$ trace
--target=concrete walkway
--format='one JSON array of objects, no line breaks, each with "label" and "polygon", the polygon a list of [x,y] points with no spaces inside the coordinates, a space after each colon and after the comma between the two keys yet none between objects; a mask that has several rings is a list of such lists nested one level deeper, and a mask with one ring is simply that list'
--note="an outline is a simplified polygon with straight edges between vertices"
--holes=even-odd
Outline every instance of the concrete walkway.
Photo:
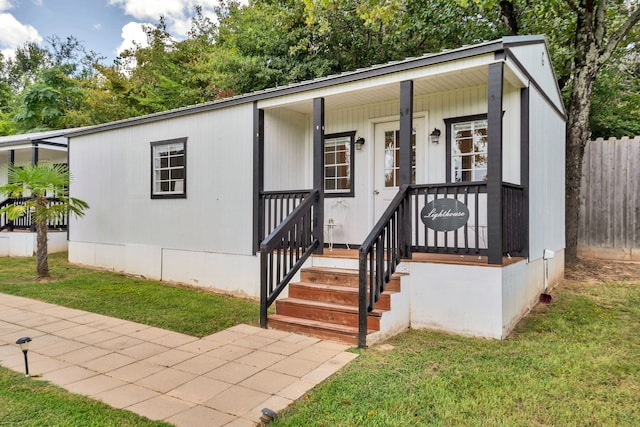
[{"label": "concrete walkway", "polygon": [[42,378],[75,393],[86,395],[118,408],[123,408],[155,420],[163,420],[179,426],[255,426],[264,406],[278,412],[356,357],[353,353],[345,352],[348,346],[290,333],[242,325],[199,339],[194,337],[150,326],[0,293],[0,365],[24,373],[24,356],[15,342],[24,335],[32,338],[28,355],[31,374],[42,373]]}]

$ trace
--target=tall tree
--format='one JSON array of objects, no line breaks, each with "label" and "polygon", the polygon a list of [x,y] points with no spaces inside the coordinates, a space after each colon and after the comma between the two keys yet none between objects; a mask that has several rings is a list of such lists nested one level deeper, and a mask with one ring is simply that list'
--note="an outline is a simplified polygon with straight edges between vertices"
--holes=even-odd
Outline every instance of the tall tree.
[{"label": "tall tree", "polygon": [[[10,183],[0,187],[0,193],[12,198],[28,197],[27,203],[12,203],[0,209],[0,213],[6,212],[9,220],[14,220],[25,214],[31,214],[36,226],[37,241],[36,256],[37,264],[36,268],[38,279],[46,279],[50,277],[48,262],[48,223],[61,220],[70,213],[80,217],[84,215],[84,211],[90,207],[85,201],[75,198],[69,197],[67,191],[70,176],[66,165],[53,165],[39,164],[20,167],[10,167],[8,175]],[[54,202],[50,196],[56,197]]]},{"label": "tall tree", "polygon": [[565,259],[568,264],[577,261],[577,250],[580,188],[582,161],[585,147],[591,136],[590,121],[594,91],[601,70],[614,59],[625,56],[629,48],[639,41],[638,34],[634,27],[640,20],[640,8],[637,0],[541,0],[534,2],[526,0],[475,0],[487,10],[499,10],[510,34],[548,34],[559,85],[565,95],[567,110],[566,157],[566,243]]}]

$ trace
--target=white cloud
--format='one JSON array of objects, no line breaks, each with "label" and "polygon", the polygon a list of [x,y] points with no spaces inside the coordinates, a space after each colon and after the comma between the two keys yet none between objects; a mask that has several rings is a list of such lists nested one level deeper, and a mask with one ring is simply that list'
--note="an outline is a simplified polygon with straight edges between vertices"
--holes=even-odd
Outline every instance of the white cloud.
[{"label": "white cloud", "polygon": [[94,30],[96,31],[100,31],[104,28],[103,27],[101,23],[97,23],[92,26],[93,31]]},{"label": "white cloud", "polygon": [[[179,39],[185,37],[191,28],[191,20],[194,15],[196,6],[201,6],[203,15],[211,19],[215,18],[214,8],[220,5],[220,0],[109,0],[109,5],[121,8],[125,14],[130,16],[139,22],[130,22],[122,28],[122,37],[123,41],[117,49],[117,55],[126,49],[134,47],[134,41],[142,46],[147,46],[147,39],[142,26],[147,25],[155,26],[159,20],[160,16],[164,17],[167,29],[171,35]],[[247,4],[249,0],[241,0],[241,4]],[[147,24],[140,23],[147,22]]]},{"label": "white cloud", "polygon": [[7,49],[13,50],[21,46],[26,42],[32,41],[38,43],[42,42],[42,38],[34,27],[30,25],[25,25],[21,23],[12,15],[8,13],[0,13],[0,28],[3,28],[0,32],[0,47]]},{"label": "white cloud", "polygon": [[14,8],[13,7],[12,2],[8,0],[0,0],[0,12]]},{"label": "white cloud", "polygon": [[121,35],[123,41],[120,45],[116,50],[116,53],[119,54],[123,51],[127,49],[133,48],[136,44],[144,47],[148,46],[146,34],[143,29],[143,25],[150,25],[134,22],[130,22],[122,28]]},{"label": "white cloud", "polygon": [[[130,15],[137,20],[151,22],[158,22],[160,16],[164,16],[168,31],[173,35],[179,37],[186,36],[191,27],[191,19],[193,16],[197,5],[202,6],[202,11],[205,16],[212,17],[214,9],[220,4],[220,0],[150,0],[109,0],[109,4],[115,6],[120,7],[126,15]],[[247,4],[247,0],[240,2]]]}]

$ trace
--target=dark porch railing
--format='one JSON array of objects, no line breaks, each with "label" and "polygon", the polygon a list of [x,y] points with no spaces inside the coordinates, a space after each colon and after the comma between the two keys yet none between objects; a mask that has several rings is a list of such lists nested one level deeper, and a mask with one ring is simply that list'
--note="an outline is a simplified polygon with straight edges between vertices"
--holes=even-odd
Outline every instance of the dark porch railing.
[{"label": "dark porch railing", "polygon": [[366,347],[367,323],[368,313],[372,311],[381,294],[384,290],[402,257],[410,257],[408,240],[407,228],[402,225],[410,211],[409,186],[403,186],[383,214],[359,249],[359,326],[358,347]]},{"label": "dark porch railing", "polygon": [[515,256],[520,256],[524,255],[526,246],[528,229],[526,222],[526,200],[524,196],[524,190],[522,186],[503,182],[502,191],[503,234],[503,253]]},{"label": "dark porch railing", "polygon": [[[28,210],[25,214],[12,221],[8,220],[7,212],[0,214],[0,231],[5,229],[12,232],[14,229],[35,231],[35,224],[31,210]],[[68,216],[64,216],[48,222],[48,228],[55,230],[64,230],[68,228]],[[0,203],[0,209],[12,204],[25,206],[28,201],[33,199],[27,198],[8,198],[1,202]],[[60,204],[64,202],[56,198],[49,198],[48,200],[50,204]]]},{"label": "dark porch railing", "polygon": [[[282,220],[260,245],[261,281],[261,293],[260,324],[264,329],[267,325],[267,310],[285,288],[304,263],[319,245],[319,238],[313,235],[313,227],[319,208],[319,190],[311,190],[294,199],[297,205],[288,212],[289,202],[285,203],[283,198],[269,200],[276,200],[278,217],[282,212]],[[292,192],[287,194],[297,195],[299,192]]]},{"label": "dark porch railing", "polygon": [[[456,183],[442,184],[412,185],[409,194],[412,206],[411,229],[411,252],[486,255],[487,251],[487,241],[486,200],[487,186],[485,182],[479,183]],[[428,203],[441,198],[455,199],[463,203],[469,210],[469,219],[462,227],[454,231],[436,231],[427,227],[420,218],[421,209]]]},{"label": "dark porch railing", "polygon": [[[402,258],[411,258],[413,252],[486,255],[488,250],[487,231],[487,185],[483,182],[478,183],[452,183],[403,186],[399,191],[362,245],[359,250],[359,328],[358,345],[362,347],[366,346],[367,318]],[[523,187],[517,185],[504,183],[502,191],[503,207],[502,254],[517,254],[524,251],[526,244],[525,204]],[[421,221],[421,209],[428,203],[441,198],[455,199],[465,204],[469,212],[468,221],[461,227],[453,231],[437,231],[429,228]]]},{"label": "dark porch railing", "polygon": [[297,206],[299,206],[312,190],[292,190],[290,191],[263,191],[260,195],[260,205],[259,209],[262,214],[262,220],[259,225],[262,229],[258,231],[261,241],[268,236],[272,231],[288,217]]}]

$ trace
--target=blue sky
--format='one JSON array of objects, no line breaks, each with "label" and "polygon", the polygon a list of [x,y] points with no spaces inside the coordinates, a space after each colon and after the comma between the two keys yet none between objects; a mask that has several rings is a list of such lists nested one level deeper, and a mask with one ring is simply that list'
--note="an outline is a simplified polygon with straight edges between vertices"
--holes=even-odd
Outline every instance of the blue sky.
[{"label": "blue sky", "polygon": [[107,57],[107,63],[111,63],[121,49],[132,46],[133,40],[143,44],[145,39],[141,24],[155,25],[162,14],[165,18],[170,33],[179,38],[185,35],[190,27],[190,20],[196,5],[201,5],[205,14],[213,16],[213,8],[220,0],[0,0],[0,51],[5,55],[11,55],[14,50],[28,41],[44,42],[46,38],[56,35],[63,39],[70,35],[76,36],[88,50],[92,50]]}]

